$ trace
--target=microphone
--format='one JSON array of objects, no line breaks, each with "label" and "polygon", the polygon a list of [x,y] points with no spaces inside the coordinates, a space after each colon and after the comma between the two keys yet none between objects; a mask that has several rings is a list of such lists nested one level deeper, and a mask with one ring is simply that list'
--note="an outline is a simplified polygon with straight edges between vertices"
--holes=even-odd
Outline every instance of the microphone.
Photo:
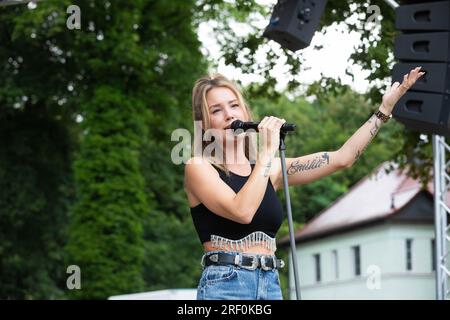
[{"label": "microphone", "polygon": [[[230,128],[234,130],[242,129],[244,131],[251,129],[255,130],[256,132],[260,131],[258,129],[259,122],[244,122],[240,120],[236,120],[231,123]],[[297,125],[293,124],[284,123],[280,129],[281,132],[285,132],[294,131]]]}]

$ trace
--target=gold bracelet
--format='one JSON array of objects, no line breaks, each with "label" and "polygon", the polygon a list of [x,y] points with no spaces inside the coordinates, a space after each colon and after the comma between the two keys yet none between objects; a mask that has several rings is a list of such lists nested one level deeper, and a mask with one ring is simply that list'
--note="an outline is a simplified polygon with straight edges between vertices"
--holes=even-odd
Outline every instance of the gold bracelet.
[{"label": "gold bracelet", "polygon": [[388,117],[388,115],[386,115],[379,110],[378,109],[375,113],[374,112],[375,116],[385,123],[391,118],[392,118],[392,114],[391,113]]}]

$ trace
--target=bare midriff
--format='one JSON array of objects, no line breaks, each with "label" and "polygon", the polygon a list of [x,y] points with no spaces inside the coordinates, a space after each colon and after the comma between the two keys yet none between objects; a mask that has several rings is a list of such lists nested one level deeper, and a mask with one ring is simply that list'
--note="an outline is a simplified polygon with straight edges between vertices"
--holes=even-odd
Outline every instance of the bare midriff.
[{"label": "bare midriff", "polygon": [[[275,253],[263,246],[256,245],[249,248],[242,252],[243,253],[258,254],[272,255]],[[211,241],[207,241],[209,242],[204,242],[203,245],[205,253],[211,251],[231,251],[236,252],[236,250],[219,249],[213,246]]]}]

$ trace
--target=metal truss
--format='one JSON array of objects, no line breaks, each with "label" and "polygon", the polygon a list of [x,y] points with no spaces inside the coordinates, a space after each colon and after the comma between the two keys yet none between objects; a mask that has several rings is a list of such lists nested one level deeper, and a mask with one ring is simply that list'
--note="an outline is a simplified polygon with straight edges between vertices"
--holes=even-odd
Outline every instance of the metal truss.
[{"label": "metal truss", "polygon": [[450,152],[450,148],[443,136],[433,135],[434,174],[434,178],[435,230],[435,243],[436,289],[436,299],[441,300],[450,300],[450,291],[448,286],[450,275],[450,261],[449,256],[450,240],[449,227],[447,218],[450,213],[450,209],[445,202],[447,193],[450,187],[450,161],[446,162],[446,151]]}]

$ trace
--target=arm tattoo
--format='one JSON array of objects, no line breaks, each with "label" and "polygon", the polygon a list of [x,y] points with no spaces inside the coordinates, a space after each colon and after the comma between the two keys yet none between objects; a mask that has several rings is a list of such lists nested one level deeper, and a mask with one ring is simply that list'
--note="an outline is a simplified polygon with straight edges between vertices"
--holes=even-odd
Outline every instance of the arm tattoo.
[{"label": "arm tattoo", "polygon": [[303,164],[298,160],[293,162],[289,168],[288,169],[286,174],[291,175],[301,171],[305,171],[315,169],[329,164],[329,157],[328,153],[324,152],[321,156],[317,156],[316,158],[311,161],[311,160]]},{"label": "arm tattoo", "polygon": [[269,172],[271,167],[272,162],[270,161],[266,164],[264,174],[264,177],[268,177],[269,176]]},{"label": "arm tattoo", "polygon": [[[376,117],[374,127],[370,130],[371,138],[369,142],[372,140],[377,133],[380,127],[381,122],[382,121],[377,118]],[[375,117],[374,115],[373,117]]]},{"label": "arm tattoo", "polygon": [[362,151],[358,150],[357,149],[357,153],[355,157],[355,161],[358,159],[365,150],[369,144],[373,139],[378,132],[381,126],[381,120],[379,119],[374,115],[366,122],[371,123],[374,118],[374,126],[370,129],[370,133],[371,137],[367,143],[364,147]]}]

